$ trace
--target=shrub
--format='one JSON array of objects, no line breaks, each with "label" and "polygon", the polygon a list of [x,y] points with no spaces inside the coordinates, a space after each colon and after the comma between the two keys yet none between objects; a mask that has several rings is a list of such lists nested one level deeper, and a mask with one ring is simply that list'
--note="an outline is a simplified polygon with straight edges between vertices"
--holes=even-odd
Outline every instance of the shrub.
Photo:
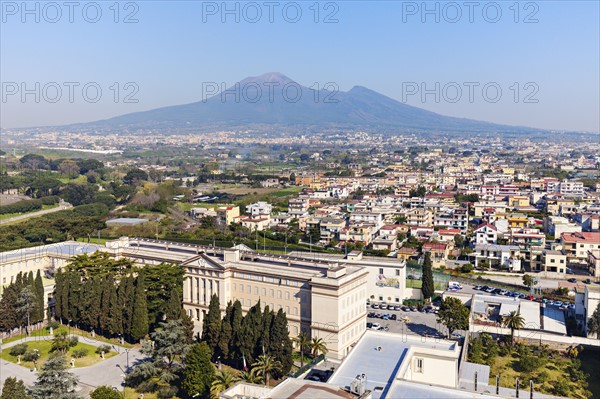
[{"label": "shrub", "polygon": [[23,356],[23,360],[28,362],[32,362],[38,359],[39,357],[39,352],[34,350],[28,350]]},{"label": "shrub", "polygon": [[72,357],[77,358],[82,358],[88,355],[89,351],[87,348],[77,348],[79,349],[74,349],[72,352]]},{"label": "shrub", "polygon": [[106,354],[110,352],[111,350],[111,346],[109,345],[104,344],[97,347],[95,352],[98,354],[100,354],[103,352]]},{"label": "shrub", "polygon": [[79,342],[79,340],[77,336],[71,336],[69,339],[69,347],[75,347]]},{"label": "shrub", "polygon": [[59,322],[52,320],[54,321],[49,321],[46,327],[46,328],[48,331],[51,327],[54,330],[58,329],[60,327],[60,323]]},{"label": "shrub", "polygon": [[27,352],[28,346],[26,343],[22,343],[14,346],[11,348],[9,353],[11,356],[15,356],[15,357],[24,355]]},{"label": "shrub", "polygon": [[155,381],[151,380],[147,380],[142,382],[137,386],[136,390],[140,393],[148,393],[156,391],[157,387],[157,385]]},{"label": "shrub", "polygon": [[460,269],[462,273],[469,273],[473,271],[474,270],[474,266],[471,264],[463,264]]}]

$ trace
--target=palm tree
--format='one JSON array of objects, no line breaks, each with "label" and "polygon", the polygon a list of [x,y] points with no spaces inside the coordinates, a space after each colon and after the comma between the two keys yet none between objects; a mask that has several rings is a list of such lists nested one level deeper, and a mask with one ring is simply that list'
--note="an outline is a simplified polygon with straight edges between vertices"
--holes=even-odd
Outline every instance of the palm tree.
[{"label": "palm tree", "polygon": [[267,354],[268,355],[260,355],[255,363],[252,364],[252,366],[257,368],[257,373],[264,378],[265,385],[269,385],[270,374],[271,372],[281,370],[282,366],[281,362],[275,360],[272,356]]},{"label": "palm tree", "polygon": [[253,384],[259,384],[262,380],[261,376],[258,375],[257,370],[258,369],[254,368],[249,371],[242,371],[239,376],[239,380],[242,381]]},{"label": "palm tree", "polygon": [[218,398],[219,394],[225,390],[231,387],[234,383],[238,381],[237,377],[229,371],[225,370],[217,370],[215,373],[215,378],[211,385],[210,392],[212,398]]},{"label": "palm tree", "polygon": [[325,342],[322,338],[314,337],[311,342],[310,345],[313,357],[316,358],[321,352],[323,355],[327,354],[328,350]]},{"label": "palm tree", "polygon": [[307,335],[303,332],[297,337],[293,339],[294,342],[298,348],[300,352],[301,360],[301,367],[303,367],[304,357],[304,352],[309,344],[310,344],[310,340],[309,340]]},{"label": "palm tree", "polygon": [[525,327],[525,321],[523,317],[518,311],[511,311],[508,315],[504,316],[502,320],[502,324],[506,327],[511,328],[511,343],[515,344],[514,343],[514,333],[515,329],[519,329]]}]

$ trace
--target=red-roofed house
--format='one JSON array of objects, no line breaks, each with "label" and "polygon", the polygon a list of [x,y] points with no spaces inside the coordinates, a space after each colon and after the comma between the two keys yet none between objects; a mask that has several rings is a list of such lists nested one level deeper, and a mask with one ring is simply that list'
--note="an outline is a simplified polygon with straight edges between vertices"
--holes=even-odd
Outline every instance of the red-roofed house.
[{"label": "red-roofed house", "polygon": [[429,252],[432,262],[433,267],[439,267],[444,265],[449,253],[449,245],[444,243],[428,242],[423,244],[422,250],[424,254],[425,253]]},{"label": "red-roofed house", "polygon": [[477,227],[474,231],[475,237],[475,244],[497,244],[498,233],[496,227],[486,222],[484,222]]},{"label": "red-roofed house", "polygon": [[561,242],[563,246],[563,250],[566,252],[568,261],[571,262],[585,263],[588,257],[588,251],[600,250],[600,232],[574,232],[570,233],[561,233]]}]

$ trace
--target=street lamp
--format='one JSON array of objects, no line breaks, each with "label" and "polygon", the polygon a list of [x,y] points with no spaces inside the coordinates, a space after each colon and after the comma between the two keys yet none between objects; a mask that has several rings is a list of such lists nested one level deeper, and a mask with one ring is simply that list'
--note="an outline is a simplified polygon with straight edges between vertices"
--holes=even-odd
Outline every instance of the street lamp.
[{"label": "street lamp", "polygon": [[128,374],[129,370],[129,349],[126,348],[125,350],[126,352],[126,363],[127,361],[126,371]]}]

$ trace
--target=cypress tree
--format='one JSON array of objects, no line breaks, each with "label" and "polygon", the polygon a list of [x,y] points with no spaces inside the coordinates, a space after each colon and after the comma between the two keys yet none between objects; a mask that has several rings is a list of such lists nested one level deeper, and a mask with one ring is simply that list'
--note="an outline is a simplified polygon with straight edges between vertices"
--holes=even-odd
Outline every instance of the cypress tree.
[{"label": "cypress tree", "polygon": [[19,326],[19,316],[17,311],[19,296],[14,283],[3,289],[2,298],[0,301],[0,331],[7,332]]},{"label": "cypress tree", "polygon": [[433,277],[432,264],[429,252],[425,252],[425,257],[422,268],[422,286],[421,290],[423,296],[426,301],[430,299],[434,294],[434,284]]},{"label": "cypress tree", "polygon": [[62,303],[63,281],[63,274],[61,269],[58,270],[55,276],[55,280],[54,303],[54,314],[56,319],[62,321]]},{"label": "cypress tree", "polygon": [[120,306],[118,298],[117,289],[116,285],[113,283],[110,288],[109,301],[109,315],[106,327],[110,335],[123,335],[123,312]]},{"label": "cypress tree", "polygon": [[122,279],[119,286],[118,295],[119,306],[123,313],[123,331],[125,336],[131,337],[131,329],[133,314],[133,307],[135,292],[134,282],[134,278],[130,275]]},{"label": "cypress tree", "polygon": [[232,339],[230,340],[229,355],[230,359],[234,360],[238,365],[241,358],[240,359],[239,341],[239,336],[241,333],[241,327],[243,319],[243,315],[242,308],[240,301],[236,300],[233,304],[231,313],[231,319]]},{"label": "cypress tree", "polygon": [[247,364],[253,364],[255,359],[254,354],[256,346],[257,340],[259,336],[262,319],[261,306],[260,299],[254,306],[249,309],[241,324],[240,332],[238,335],[238,344],[240,353],[245,357]]},{"label": "cypress tree", "polygon": [[69,300],[71,297],[71,283],[70,274],[68,271],[63,274],[62,279],[63,281],[61,295],[62,297],[60,301],[61,307],[61,316],[67,321],[72,318],[70,314],[70,309]]},{"label": "cypress tree", "polygon": [[103,332],[107,330],[109,323],[109,319],[111,315],[111,296],[113,292],[114,284],[114,280],[112,275],[106,275],[102,280],[101,292],[100,307],[99,317],[98,319],[100,330]]},{"label": "cypress tree", "polygon": [[99,330],[99,320],[101,312],[102,280],[98,277],[94,277],[86,281],[84,285],[84,291],[86,294],[82,300],[84,300],[85,306],[85,310],[81,315],[81,321],[90,328],[95,330]]},{"label": "cypress tree", "polygon": [[257,339],[255,350],[255,357],[257,358],[264,353],[268,352],[270,341],[270,335],[271,325],[274,320],[275,315],[273,311],[267,305],[263,311],[260,330],[260,334]]},{"label": "cypress tree", "polygon": [[37,298],[38,302],[36,319],[39,322],[43,321],[45,308],[44,288],[40,270],[38,270],[35,278],[34,285]]},{"label": "cypress tree", "polygon": [[35,282],[34,275],[32,271],[30,271],[27,276],[27,280],[25,285],[28,286],[35,292]]},{"label": "cypress tree", "polygon": [[71,320],[77,325],[80,321],[81,310],[84,308],[84,303],[83,299],[85,296],[82,291],[83,284],[79,275],[76,271],[70,271],[69,274],[69,293],[68,291],[69,299],[68,303],[69,307],[69,311],[68,313]]},{"label": "cypress tree", "polygon": [[145,284],[143,272],[137,276],[132,310],[131,331],[130,335],[134,342],[136,342],[145,337],[149,330],[148,308],[147,305]]},{"label": "cypress tree", "polygon": [[270,333],[270,340],[269,353],[273,356],[275,360],[280,362],[282,366],[281,369],[274,372],[274,376],[278,378],[289,373],[293,364],[293,357],[292,359],[293,348],[292,341],[289,336],[288,327],[288,323],[286,315],[280,308],[274,317]]},{"label": "cypress tree", "polygon": [[175,287],[171,288],[171,292],[167,306],[166,314],[165,315],[167,320],[175,320],[179,319],[181,315],[182,305],[182,300],[179,294],[179,290]]},{"label": "cypress tree", "polygon": [[229,301],[226,308],[225,315],[223,318],[221,325],[221,329],[219,337],[218,350],[219,355],[221,356],[223,360],[227,360],[229,357],[229,349],[231,344],[232,338],[232,332],[231,321],[233,310],[233,306],[231,301]]},{"label": "cypress tree", "polygon": [[221,322],[222,324],[219,300],[217,295],[213,294],[211,298],[209,306],[209,310],[206,317],[203,321],[203,329],[202,340],[206,341],[210,348],[217,348],[219,343],[219,337],[221,329]]}]

